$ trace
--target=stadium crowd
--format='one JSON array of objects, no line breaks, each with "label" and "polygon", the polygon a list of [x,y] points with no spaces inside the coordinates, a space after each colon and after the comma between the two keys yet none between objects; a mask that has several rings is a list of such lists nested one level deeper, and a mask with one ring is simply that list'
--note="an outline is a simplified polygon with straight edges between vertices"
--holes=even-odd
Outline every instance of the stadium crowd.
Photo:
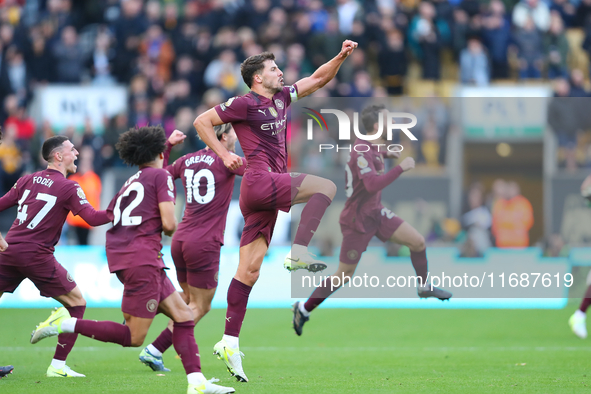
[{"label": "stadium crowd", "polygon": [[[49,135],[63,133],[73,136],[77,145],[90,145],[94,151],[94,165],[99,176],[103,168],[122,165],[112,146],[122,131],[133,125],[162,124],[169,133],[175,128],[190,130],[195,115],[232,96],[247,92],[241,79],[239,65],[245,57],[266,50],[274,52],[289,84],[308,74],[331,56],[344,37],[359,41],[359,49],[323,93],[335,97],[380,97],[402,94],[411,64],[421,64],[422,78],[439,80],[446,65],[446,55],[451,53],[458,70],[456,78],[465,83],[486,84],[492,79],[521,78],[568,78],[569,44],[565,37],[565,27],[587,27],[591,4],[588,0],[578,2],[565,0],[492,1],[488,3],[473,0],[420,2],[415,0],[391,1],[320,0],[186,1],[131,0],[89,1],[57,0],[2,0],[0,11],[0,46],[2,53],[0,64],[0,124],[4,126],[5,142],[0,149],[0,171],[3,188],[24,172],[39,168],[45,163],[32,154]],[[36,87],[49,83],[106,85],[121,84],[129,87],[129,110],[105,121],[105,132],[97,136],[91,128],[54,130],[46,123],[35,124],[27,113]],[[433,121],[418,125],[428,141],[442,142],[447,130],[432,126]],[[574,69],[569,95],[587,94],[583,87],[577,85],[583,70]],[[185,149],[193,150],[204,145],[190,132],[191,138]],[[441,165],[443,157],[430,152],[430,164]],[[590,38],[583,41],[583,50],[591,50]],[[429,157],[421,157],[418,164],[429,162]]]}]

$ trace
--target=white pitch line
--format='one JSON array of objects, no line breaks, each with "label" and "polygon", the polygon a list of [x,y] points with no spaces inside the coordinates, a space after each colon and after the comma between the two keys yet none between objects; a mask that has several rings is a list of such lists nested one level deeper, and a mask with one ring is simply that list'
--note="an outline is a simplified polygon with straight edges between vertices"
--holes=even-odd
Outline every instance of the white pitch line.
[{"label": "white pitch line", "polygon": [[[591,351],[591,347],[559,346],[550,346],[548,347],[425,347],[421,348],[411,347],[240,347],[244,351],[260,351],[264,352],[273,351],[315,351],[313,352],[330,351],[374,352],[383,351],[428,351],[451,352],[480,352],[485,351],[492,352],[539,351],[557,352],[568,351]],[[54,351],[56,347],[45,347],[31,346],[29,347],[0,347],[0,352],[42,351]],[[142,348],[93,347],[76,347],[75,345],[74,350],[86,352],[103,351],[112,351],[113,349],[131,351],[137,351]],[[202,344],[201,349],[206,348]]]}]

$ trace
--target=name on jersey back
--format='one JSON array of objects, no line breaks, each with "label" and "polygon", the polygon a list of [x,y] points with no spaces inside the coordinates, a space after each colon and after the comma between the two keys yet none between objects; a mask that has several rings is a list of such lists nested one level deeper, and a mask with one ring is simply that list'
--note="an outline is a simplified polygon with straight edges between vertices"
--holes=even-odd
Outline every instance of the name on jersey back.
[{"label": "name on jersey back", "polygon": [[39,177],[33,177],[33,182],[39,184],[49,187],[54,183],[54,181],[48,178],[46,178],[38,176]]},{"label": "name on jersey back", "polygon": [[195,164],[203,162],[209,165],[210,167],[214,162],[214,157],[207,155],[202,155],[198,156],[194,156],[189,158],[185,160],[185,166],[188,167],[193,164]]}]

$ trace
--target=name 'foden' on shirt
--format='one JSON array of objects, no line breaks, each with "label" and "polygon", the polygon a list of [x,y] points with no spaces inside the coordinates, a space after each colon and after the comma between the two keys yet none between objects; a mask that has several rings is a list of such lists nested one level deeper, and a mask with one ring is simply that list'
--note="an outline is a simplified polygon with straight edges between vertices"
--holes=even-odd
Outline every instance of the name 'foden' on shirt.
[{"label": "name 'foden' on shirt", "polygon": [[38,176],[33,178],[34,183],[36,183],[49,187],[54,183],[54,181],[48,178],[46,178]]},{"label": "name 'foden' on shirt", "polygon": [[189,167],[190,165],[198,163],[204,162],[210,166],[212,165],[215,159],[211,156],[205,155],[199,155],[201,156],[196,156],[189,158],[185,160],[185,166]]}]

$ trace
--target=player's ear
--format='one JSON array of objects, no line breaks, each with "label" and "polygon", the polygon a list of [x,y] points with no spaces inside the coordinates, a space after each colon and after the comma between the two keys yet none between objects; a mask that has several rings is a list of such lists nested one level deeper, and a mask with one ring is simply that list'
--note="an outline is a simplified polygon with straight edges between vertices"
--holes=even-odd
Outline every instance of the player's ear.
[{"label": "player's ear", "polygon": [[164,156],[163,152],[159,154],[159,158],[162,160],[164,160]]}]

